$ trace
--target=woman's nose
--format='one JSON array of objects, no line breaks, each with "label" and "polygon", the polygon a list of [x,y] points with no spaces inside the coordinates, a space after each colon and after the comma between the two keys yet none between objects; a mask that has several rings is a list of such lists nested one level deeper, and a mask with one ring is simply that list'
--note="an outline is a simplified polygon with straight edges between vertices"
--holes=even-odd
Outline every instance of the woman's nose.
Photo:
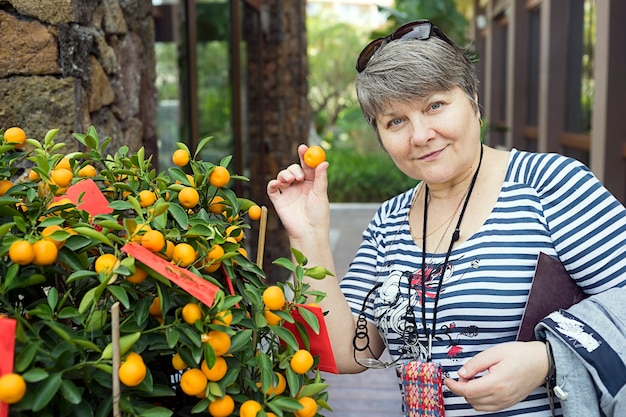
[{"label": "woman's nose", "polygon": [[413,145],[424,145],[430,140],[434,138],[434,130],[430,124],[422,117],[415,115],[409,118],[410,129],[411,135],[410,139]]}]

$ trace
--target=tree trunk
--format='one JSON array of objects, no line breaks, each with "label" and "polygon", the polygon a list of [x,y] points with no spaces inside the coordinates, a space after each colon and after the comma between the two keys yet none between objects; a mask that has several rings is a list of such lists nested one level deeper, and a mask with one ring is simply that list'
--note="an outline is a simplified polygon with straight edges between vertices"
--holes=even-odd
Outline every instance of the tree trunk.
[{"label": "tree trunk", "polygon": [[[249,1],[244,13],[244,35],[248,49],[247,86],[247,106],[249,151],[247,155],[249,170],[251,199],[268,207],[267,238],[265,244],[264,268],[270,281],[284,280],[286,273],[283,268],[272,268],[271,261],[279,257],[290,257],[288,240],[280,222],[266,194],[266,184],[281,169],[297,161],[297,144],[307,143],[308,133],[309,105],[307,99],[307,65],[305,0],[264,0],[260,1]],[[253,233],[252,245],[256,244],[257,233]]]}]

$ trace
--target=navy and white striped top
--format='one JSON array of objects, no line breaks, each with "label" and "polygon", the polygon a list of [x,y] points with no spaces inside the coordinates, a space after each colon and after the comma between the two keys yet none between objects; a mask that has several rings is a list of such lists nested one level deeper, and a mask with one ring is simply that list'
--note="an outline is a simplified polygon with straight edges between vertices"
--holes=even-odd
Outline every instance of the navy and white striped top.
[{"label": "navy and white striped top", "polygon": [[[456,372],[462,364],[477,353],[501,343],[515,341],[529,291],[538,255],[542,252],[559,258],[572,277],[590,295],[615,286],[626,286],[626,209],[601,184],[588,168],[576,160],[555,154],[538,154],[512,150],[508,170],[498,199],[487,220],[473,236],[453,248],[445,273],[437,313],[436,336],[432,348],[432,359],[442,364],[445,377],[457,378]],[[419,186],[383,203],[363,234],[363,240],[346,276],[340,285],[355,315],[359,314],[363,305],[368,319],[376,324],[392,357],[425,359],[427,344],[421,318],[421,249],[412,238],[408,223],[408,211]],[[495,416],[551,416],[545,388],[539,388],[524,401],[500,413],[478,413],[462,398],[445,391],[446,416],[490,415]],[[427,253],[426,314],[429,332],[432,327],[434,297],[446,254]],[[381,285],[364,304],[364,296],[376,283]],[[416,320],[405,320],[409,301]],[[417,344],[407,336],[419,334]]]}]

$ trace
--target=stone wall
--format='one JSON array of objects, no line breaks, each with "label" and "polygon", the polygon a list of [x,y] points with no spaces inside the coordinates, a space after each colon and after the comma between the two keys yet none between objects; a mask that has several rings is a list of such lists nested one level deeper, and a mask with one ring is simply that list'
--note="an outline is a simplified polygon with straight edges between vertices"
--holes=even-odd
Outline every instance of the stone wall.
[{"label": "stone wall", "polygon": [[65,141],[72,146],[68,150],[78,150],[78,143],[70,138],[73,132],[85,132],[93,124],[101,137],[112,136],[110,150],[114,151],[122,145],[127,145],[134,151],[144,144],[149,154],[156,151],[155,115],[156,111],[154,24],[151,0],[0,0],[0,129],[18,125],[25,130],[28,137],[41,140],[49,129],[60,128],[57,142]]}]

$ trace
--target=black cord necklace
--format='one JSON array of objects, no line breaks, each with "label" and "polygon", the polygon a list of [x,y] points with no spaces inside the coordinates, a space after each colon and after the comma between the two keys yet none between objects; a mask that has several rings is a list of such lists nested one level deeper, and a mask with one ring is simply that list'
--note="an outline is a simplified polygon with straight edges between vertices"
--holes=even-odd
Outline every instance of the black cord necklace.
[{"label": "black cord necklace", "polygon": [[[477,178],[482,163],[483,155],[483,146],[481,142],[480,156],[478,165],[470,183],[464,203],[461,211],[446,254],[444,262],[441,268],[441,276],[437,286],[433,309],[432,327],[430,333],[428,332],[426,316],[425,298],[426,290],[426,227],[427,223],[428,203],[429,190],[427,185],[425,185],[424,213],[423,224],[422,247],[421,282],[422,301],[421,305],[422,315],[422,323],[425,335],[428,341],[428,353],[427,360],[432,361],[432,341],[435,337],[436,333],[437,309],[443,281],[446,270],[454,243],[460,239],[460,226]],[[412,286],[409,281],[409,293]]]}]

